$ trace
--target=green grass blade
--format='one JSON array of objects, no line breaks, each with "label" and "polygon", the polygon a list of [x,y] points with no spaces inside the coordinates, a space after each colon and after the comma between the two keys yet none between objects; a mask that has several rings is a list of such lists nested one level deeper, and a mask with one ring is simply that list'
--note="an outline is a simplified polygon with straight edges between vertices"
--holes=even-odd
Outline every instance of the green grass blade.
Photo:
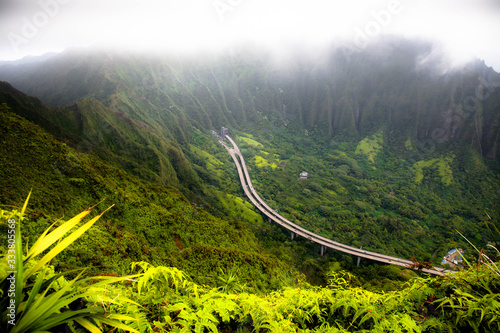
[{"label": "green grass blade", "polygon": [[31,189],[30,191],[27,198],[24,203],[21,211],[21,220],[22,220],[28,204],[28,202],[30,198],[32,191]]},{"label": "green grass blade", "polygon": [[[51,313],[59,309],[54,309],[54,305],[57,301],[57,299],[62,297],[72,286],[75,280],[68,282],[67,285],[46,297],[45,296],[49,290],[50,286],[40,295],[29,309],[25,309],[24,311],[22,320],[18,321],[14,327],[11,332],[13,333],[18,332],[22,332],[28,329],[38,321],[42,319],[43,315],[48,312]],[[80,277],[78,275],[77,279]]]},{"label": "green grass blade", "polygon": [[112,276],[98,276],[88,277],[84,279],[82,279],[82,282],[89,281],[103,280],[101,281],[95,282],[89,287],[98,287],[105,286],[112,283],[121,282],[127,280],[132,280],[143,275],[142,273],[138,273],[140,274],[129,275],[116,277]]},{"label": "green grass blade", "polygon": [[67,292],[73,288],[78,282],[83,272],[82,272],[73,280],[68,282],[66,285],[47,296],[46,295],[51,288],[51,285],[47,286],[43,293],[38,295],[38,297],[34,302],[23,318],[23,320],[17,323],[13,332],[17,331],[21,332],[29,328],[37,321],[41,321],[48,316],[58,311],[63,307],[80,298],[93,295],[90,293],[75,293],[67,294]]},{"label": "green grass blade", "polygon": [[35,256],[41,253],[53,244],[59,240],[62,236],[68,232],[80,222],[86,216],[91,212],[91,207],[71,219],[60,226],[54,230],[47,236],[46,235],[51,228],[52,228],[53,224],[48,228],[44,232],[37,240],[28,252],[27,259]]},{"label": "green grass blade", "polygon": [[35,306],[31,307],[23,320],[16,324],[15,328],[12,331],[12,333],[43,330],[59,325],[64,322],[72,321],[67,319],[80,313],[85,316],[94,315],[105,311],[100,307],[85,308],[77,311],[71,310],[61,313],[59,311],[73,302],[84,297],[91,296],[90,293],[81,294],[77,293],[63,296],[67,291],[66,289],[62,292],[57,292],[56,294],[52,294],[45,298]]},{"label": "green grass blade", "polygon": [[118,314],[111,314],[107,316],[107,318],[116,320],[125,321],[123,320],[133,321],[137,321],[137,319],[129,316]]},{"label": "green grass blade", "polygon": [[[492,238],[496,245],[498,245],[498,241],[490,227],[488,221],[484,221],[487,228]],[[485,213],[488,217],[491,222],[492,225],[495,229],[498,235],[500,235],[500,232],[493,222],[491,217],[485,210]]]},{"label": "green grass blade", "polygon": [[116,320],[110,319],[103,316],[94,316],[95,320],[106,324],[123,330],[132,332],[137,333],[139,333],[140,332],[131,327]]},{"label": "green grass blade", "polygon": [[75,321],[86,329],[92,333],[102,333],[102,331],[97,327],[91,323],[91,322],[84,318],[76,318]]},{"label": "green grass blade", "polygon": [[41,272],[37,278],[36,282],[31,291],[28,299],[24,305],[23,307],[23,311],[21,315],[21,316],[16,320],[21,321],[23,317],[26,312],[24,309],[29,309],[35,298],[38,294],[42,285],[43,280],[45,276],[45,269],[41,271]]},{"label": "green grass blade", "polygon": [[71,322],[79,317],[85,317],[92,313],[95,313],[95,311],[92,312],[89,308],[78,310],[73,310],[51,315],[50,317],[45,319],[38,325],[32,327],[31,329],[34,331],[41,331],[50,330],[50,329],[63,324]]},{"label": "green grass blade", "polygon": [[480,252],[476,246],[472,243],[461,233],[457,230],[455,229],[457,232],[458,233],[474,248],[479,254]]},{"label": "green grass blade", "polygon": [[25,280],[35,273],[42,267],[50,261],[62,251],[77,239],[93,225],[103,214],[113,206],[110,207],[89,221],[85,224],[69,235],[44,256],[38,262],[24,277]]}]

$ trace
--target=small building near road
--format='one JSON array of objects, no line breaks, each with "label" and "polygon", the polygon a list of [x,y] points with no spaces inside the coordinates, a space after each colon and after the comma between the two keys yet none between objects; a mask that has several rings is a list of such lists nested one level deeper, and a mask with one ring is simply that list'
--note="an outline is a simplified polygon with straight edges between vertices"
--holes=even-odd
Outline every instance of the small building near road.
[{"label": "small building near road", "polygon": [[226,135],[228,135],[228,128],[224,127],[221,127],[221,137],[224,138],[225,138]]},{"label": "small building near road", "polygon": [[460,248],[456,249],[453,249],[449,251],[448,252],[443,258],[441,264],[447,264],[451,266],[452,268],[459,267],[463,267],[463,256],[464,250]]},{"label": "small building near road", "polygon": [[304,171],[300,173],[299,178],[300,179],[308,179],[308,172]]}]

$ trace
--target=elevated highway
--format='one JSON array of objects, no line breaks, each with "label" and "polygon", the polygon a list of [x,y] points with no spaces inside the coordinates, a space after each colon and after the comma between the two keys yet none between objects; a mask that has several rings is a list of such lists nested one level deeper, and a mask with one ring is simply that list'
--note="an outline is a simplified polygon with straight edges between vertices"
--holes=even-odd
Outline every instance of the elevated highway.
[{"label": "elevated highway", "polygon": [[[323,252],[325,248],[329,248],[359,257],[376,261],[388,264],[396,265],[412,269],[416,265],[413,261],[364,250],[360,249],[341,243],[337,242],[314,233],[290,221],[268,206],[255,190],[250,177],[242,154],[235,142],[227,135],[224,137],[231,143],[232,147],[228,146],[223,140],[218,141],[228,150],[236,166],[241,184],[246,195],[255,207],[271,220],[277,223],[288,230],[294,235],[298,235],[310,240],[315,243],[320,244]],[[422,268],[421,271],[436,275],[440,275],[453,271],[444,270],[443,268],[434,267],[430,268]]]}]

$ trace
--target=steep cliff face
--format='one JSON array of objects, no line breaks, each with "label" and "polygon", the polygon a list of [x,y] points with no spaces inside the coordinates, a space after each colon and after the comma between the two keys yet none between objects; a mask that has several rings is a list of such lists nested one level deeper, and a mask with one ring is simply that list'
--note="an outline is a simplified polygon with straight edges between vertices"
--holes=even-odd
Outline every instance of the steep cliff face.
[{"label": "steep cliff face", "polygon": [[288,127],[297,130],[320,133],[326,137],[359,138],[372,134],[383,127],[393,138],[416,141],[438,145],[459,139],[470,144],[484,157],[495,160],[500,151],[499,139],[500,75],[479,61],[444,72],[441,63],[422,62],[432,51],[432,45],[402,41],[392,41],[384,46],[371,47],[347,57],[341,50],[331,49],[313,57],[299,54],[288,57],[285,64],[264,53],[242,51],[211,58],[142,57],[101,53],[63,54],[40,64],[0,67],[0,77],[28,94],[37,96],[51,105],[65,105],[84,97],[96,99],[111,109],[118,111],[159,130],[166,136],[180,142],[186,142],[191,124],[200,129],[216,128],[223,126],[255,131]]},{"label": "steep cliff face", "polygon": [[170,136],[165,136],[156,129],[130,115],[108,107],[96,99],[82,98],[70,106],[55,108],[44,105],[39,99],[26,96],[7,83],[0,81],[0,105],[4,103],[14,112],[44,128],[58,139],[84,153],[92,153],[113,166],[121,168],[143,179],[160,184],[181,188],[188,197],[192,197],[192,191],[200,191],[201,185],[189,162],[184,154],[180,145],[181,140],[176,141]]}]

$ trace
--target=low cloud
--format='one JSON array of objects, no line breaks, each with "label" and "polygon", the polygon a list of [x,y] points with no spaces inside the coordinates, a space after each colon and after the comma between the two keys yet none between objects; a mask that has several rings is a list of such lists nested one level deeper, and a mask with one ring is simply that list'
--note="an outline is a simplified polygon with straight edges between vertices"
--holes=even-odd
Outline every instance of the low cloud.
[{"label": "low cloud", "polygon": [[7,0],[0,3],[0,59],[14,59],[30,54],[39,54],[50,51],[59,51],[69,47],[96,45],[132,50],[152,51],[201,52],[215,51],[241,44],[256,45],[281,51],[285,45],[299,44],[312,49],[334,43],[346,42],[360,48],[372,40],[384,35],[398,35],[414,38],[431,38],[442,43],[444,50],[457,60],[469,58],[471,52],[500,70],[500,46],[496,41],[500,40],[499,2],[491,0],[445,0],[438,2],[427,0],[387,0],[344,2],[340,3],[324,0],[303,1],[289,0],[266,1],[262,0],[154,0],[143,2],[128,0],[88,1],[70,0]]}]

